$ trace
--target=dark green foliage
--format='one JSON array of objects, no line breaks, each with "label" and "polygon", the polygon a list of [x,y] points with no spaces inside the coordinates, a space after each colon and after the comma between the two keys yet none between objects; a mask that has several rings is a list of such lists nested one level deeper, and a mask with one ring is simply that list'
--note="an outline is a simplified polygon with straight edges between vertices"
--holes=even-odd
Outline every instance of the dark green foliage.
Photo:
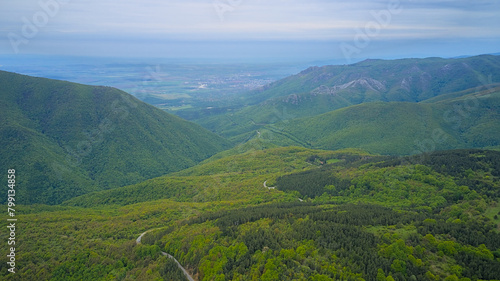
[{"label": "dark green foliage", "polygon": [[3,148],[0,163],[0,171],[15,168],[18,172],[19,194],[17,198],[20,203],[36,203],[57,204],[67,199],[93,191],[131,184],[189,167],[228,147],[228,143],[223,139],[193,124],[143,103],[124,92],[110,87],[97,87],[41,78],[37,78],[0,71],[0,121],[0,144]]},{"label": "dark green foliage", "polygon": [[[154,280],[160,278],[168,280],[185,280],[174,263],[161,255],[161,250],[170,253],[201,280],[402,280],[495,280],[500,268],[500,236],[497,223],[492,220],[499,211],[498,198],[487,189],[459,185],[465,178],[483,181],[493,189],[498,187],[499,179],[491,173],[498,163],[497,152],[478,150],[446,151],[408,157],[373,156],[353,151],[329,152],[290,147],[257,152],[249,159],[249,154],[218,159],[176,174],[125,188],[116,189],[117,203],[134,205],[91,207],[92,198],[99,202],[108,198],[99,192],[73,199],[84,201],[87,208],[35,205],[23,207],[20,216],[23,231],[18,234],[23,240],[19,253],[19,260],[29,260],[34,262],[20,269],[19,276],[29,276],[33,272],[43,280],[94,280],[117,279]],[[191,193],[200,190],[211,196],[202,184],[210,180],[221,188],[212,192],[234,189],[249,178],[258,180],[247,182],[241,190],[256,187],[250,198],[234,200],[235,196],[229,195],[227,201],[209,200],[205,203],[156,200],[161,196],[178,196],[185,201],[195,200]],[[298,201],[298,192],[304,192],[315,178],[321,179],[316,185],[319,189],[326,180],[325,193],[316,192],[306,201]],[[285,192],[263,188],[263,180],[276,181],[281,186],[295,185]],[[336,190],[334,183],[341,187],[341,180],[349,181],[349,186],[330,196],[327,191]],[[137,199],[126,199],[125,191],[131,196],[143,192],[144,203],[136,203]],[[149,229],[154,229],[144,236],[141,245],[135,245],[136,236]],[[13,276],[3,276],[9,280],[18,280]]]},{"label": "dark green foliage", "polygon": [[308,169],[315,166],[305,160],[312,155],[318,155],[326,159],[336,160],[337,156],[341,158],[355,157],[350,155],[357,155],[362,158],[365,153],[357,154],[353,150],[348,154],[348,150],[339,152],[313,150],[297,147],[280,147],[266,150],[257,150],[253,148],[245,153],[233,155],[235,151],[228,156],[220,159],[219,155],[191,168],[172,174],[152,179],[138,184],[91,193],[71,199],[63,203],[67,205],[89,207],[112,204],[123,205],[168,198],[177,201],[201,201],[247,199],[256,196],[262,197],[265,203],[273,198],[267,194],[262,194],[264,180],[271,184],[271,180],[278,176],[298,170]]},{"label": "dark green foliage", "polygon": [[[248,249],[248,254],[252,255],[257,251],[264,249],[271,251],[279,252],[295,244],[299,241],[315,241],[315,245],[325,251],[335,253],[346,262],[345,266],[350,266],[356,272],[364,272],[363,276],[369,277],[373,271],[376,272],[378,267],[388,268],[390,263],[383,258],[377,257],[376,251],[378,239],[372,234],[364,231],[353,225],[363,225],[363,221],[368,220],[375,223],[380,214],[369,213],[371,210],[378,209],[390,212],[392,210],[370,205],[346,205],[335,207],[335,210],[344,214],[345,222],[341,223],[334,222],[335,218],[331,216],[332,212],[325,212],[313,205],[305,203],[291,203],[287,204],[275,204],[246,208],[228,212],[223,212],[202,216],[189,222],[191,224],[203,223],[208,220],[216,220],[215,224],[221,228],[223,235],[228,235],[242,241]],[[263,229],[253,229],[240,237],[237,226],[260,220],[264,218],[270,218],[274,221],[286,221],[292,228],[288,231],[279,232]],[[238,263],[234,263],[232,270],[245,271],[249,269],[242,266]],[[325,273],[318,266],[314,271]],[[360,218],[359,213],[364,213],[366,218]],[[306,215],[310,219],[298,220],[300,218],[305,219]]]},{"label": "dark green foliage", "polygon": [[488,223],[475,221],[471,221],[459,223],[447,222],[442,218],[437,220],[436,224],[429,224],[422,222],[414,224],[418,227],[418,232],[423,235],[429,233],[435,235],[447,235],[451,237],[462,244],[469,245],[476,247],[480,246],[482,243],[491,249],[496,249],[500,248],[500,233],[494,231],[496,226]]},{"label": "dark green foliage", "polygon": [[457,262],[465,268],[463,275],[473,279],[474,280],[480,279],[487,280],[496,280],[500,275],[500,269],[498,261],[493,260],[481,257],[469,252],[465,252],[456,255]]},{"label": "dark green foliage", "polygon": [[[500,246],[500,233],[493,228],[497,228],[491,224],[474,220],[465,222],[446,222],[438,216],[435,223],[429,223],[425,221],[417,222],[418,232],[424,236],[431,234],[436,237],[440,236],[457,242],[442,242],[437,245],[428,245],[431,251],[435,252],[439,251],[456,259],[457,263],[464,268],[462,275],[473,280],[482,279],[490,280],[495,279],[500,275],[500,266],[499,261],[489,249],[498,249]],[[475,248],[468,247],[469,245]]]},{"label": "dark green foliage", "polygon": [[[371,202],[378,202],[386,204],[400,204],[410,207],[420,206],[443,207],[447,205],[457,203],[465,199],[469,200],[479,198],[478,193],[497,199],[500,188],[499,178],[492,175],[498,164],[500,152],[479,150],[459,150],[433,153],[395,159],[390,157],[363,157],[364,160],[351,162],[343,161],[302,172],[281,176],[276,180],[277,189],[289,192],[294,191],[311,198],[321,197],[323,201],[330,196],[337,196],[355,198],[362,198]],[[353,172],[353,167],[357,167],[357,172]],[[398,196],[398,200],[392,199]]]},{"label": "dark green foliage", "polygon": [[[341,161],[331,164],[325,165],[318,169],[311,170],[287,175],[279,177],[276,182],[276,186],[279,190],[286,191],[298,191],[301,195],[313,198],[321,195],[324,193],[335,196],[342,194],[342,192],[351,186],[351,182],[349,179],[341,177],[334,172],[339,168],[337,167],[347,168],[358,167],[365,164],[390,159],[388,156],[371,156],[355,154],[349,154],[345,153],[335,157]],[[313,155],[306,160],[311,161],[318,161],[319,158],[323,163],[327,163],[327,159],[322,159]]]},{"label": "dark green foliage", "polygon": [[454,151],[447,151],[432,153],[429,157],[425,157],[422,164],[430,166],[439,173],[447,174],[456,178],[457,184],[467,186],[479,193],[496,198],[500,197],[500,189],[497,183],[500,178],[500,152],[496,151],[474,150],[456,150]]},{"label": "dark green foliage", "polygon": [[332,211],[326,211],[310,215],[311,220],[323,221],[327,221],[341,224],[352,225],[380,225],[385,226],[401,224],[409,224],[415,221],[426,219],[426,214],[421,212],[395,212],[393,209],[376,205],[355,204],[346,204],[339,206]]},{"label": "dark green foliage", "polygon": [[375,236],[349,224],[338,224],[330,222],[322,221],[317,222],[310,220],[303,223],[298,223],[294,225],[295,234],[294,238],[299,241],[304,240],[313,240],[320,247],[336,253],[336,255],[346,263],[345,265],[350,267],[353,272],[363,272],[363,277],[367,280],[375,280],[370,276],[375,276],[378,268],[382,268],[386,269],[389,265],[389,261],[376,255],[377,244],[380,240]]},{"label": "dark green foliage", "polygon": [[479,193],[495,198],[500,197],[500,189],[497,182],[500,178],[500,152],[496,151],[473,149],[471,150],[458,150],[440,151],[408,157],[388,161],[377,164],[378,167],[385,167],[406,164],[422,164],[433,168],[436,172],[452,176],[459,185],[467,186]]},{"label": "dark green foliage", "polygon": [[[321,170],[317,169],[281,177],[277,179],[277,189],[284,191],[298,191],[302,196],[306,196],[312,198],[319,196],[326,192],[330,195],[338,196],[341,191],[349,188],[351,184],[350,180],[336,177],[331,170]],[[328,188],[327,186],[333,186],[332,188]]]},{"label": "dark green foliage", "polygon": [[174,260],[169,258],[166,258],[164,263],[160,268],[159,272],[161,276],[164,280],[186,280],[186,278],[184,274],[180,268],[179,268]]},{"label": "dark green foliage", "polygon": [[[196,126],[141,103],[120,91],[105,87],[94,87],[0,72],[0,120],[0,144],[7,148],[0,169],[14,168],[18,171],[20,200],[24,202],[57,203],[69,198],[66,204],[85,208],[38,205],[19,206],[19,275],[6,275],[5,254],[0,267],[5,280],[162,280],[185,280],[184,276],[173,260],[162,255],[162,250],[172,254],[201,280],[471,280],[494,279],[500,276],[500,238],[498,222],[500,190],[500,152],[481,150],[437,151],[441,149],[464,147],[499,147],[500,88],[476,89],[491,72],[493,82],[499,82],[498,57],[482,56],[468,59],[450,60],[435,59],[392,61],[369,60],[350,66],[312,68],[254,93],[245,101],[262,107],[247,107],[223,120],[211,119],[204,124],[220,124],[225,135],[253,140],[195,167],[170,175],[148,180],[143,180],[190,166],[228,146],[224,140]],[[293,147],[265,149],[292,143],[303,146],[328,148],[355,147],[386,154],[418,154],[410,157],[376,156],[353,150],[332,152]],[[151,230],[138,246],[134,239],[146,230]],[[296,117],[316,114],[342,108],[316,117],[291,120]],[[316,112],[311,113],[310,106],[318,106]]]},{"label": "dark green foliage", "polygon": [[313,203],[309,203],[291,202],[293,203],[272,204],[245,208],[232,212],[222,211],[214,213],[204,214],[196,218],[189,221],[190,224],[202,223],[209,220],[217,220],[216,225],[223,229],[233,226],[256,221],[263,218],[273,218],[280,219],[292,216],[297,217],[302,217],[306,214],[309,214],[322,211]]},{"label": "dark green foliage", "polygon": [[461,176],[468,170],[476,171],[491,172],[493,176],[500,176],[499,169],[500,171],[500,152],[498,151],[474,149],[468,150],[458,150],[438,151],[422,155],[411,157],[409,157],[402,159],[410,163],[420,164],[430,166],[438,172],[441,173],[445,173],[452,176]]},{"label": "dark green foliage", "polygon": [[[365,280],[375,280],[379,269],[392,274],[398,280],[408,280],[405,278],[413,275],[421,281],[428,268],[408,255],[415,254],[420,260],[420,253],[415,251],[402,240],[383,252],[385,254],[379,254],[380,246],[386,239],[365,230],[365,226],[381,227],[391,225],[410,225],[415,222],[423,222],[429,214],[422,212],[397,212],[390,208],[375,205],[363,204],[321,205],[296,202],[298,203],[278,203],[205,214],[188,221],[188,225],[194,226],[212,221],[222,232],[215,237],[216,241],[214,247],[220,243],[243,243],[247,252],[238,258],[225,257],[223,252],[218,252],[219,259],[226,260],[222,270],[226,277],[238,274],[249,275],[253,264],[258,263],[260,255],[265,255],[268,259],[275,258],[279,261],[278,271],[287,276],[304,277],[322,274],[331,278],[340,278],[340,267],[347,267],[354,273],[360,273]],[[421,243],[420,237],[413,235],[406,240],[408,245]],[[336,267],[339,271],[330,271],[320,265],[326,260]],[[189,252],[204,255],[199,249],[185,248]],[[358,280],[348,273],[344,278],[348,280]],[[407,254],[392,254],[402,250]],[[255,223],[259,222],[268,221],[269,225]],[[249,229],[245,226],[249,224],[254,224]],[[200,257],[194,260],[200,261],[204,259]],[[331,254],[336,257],[330,260]]]}]

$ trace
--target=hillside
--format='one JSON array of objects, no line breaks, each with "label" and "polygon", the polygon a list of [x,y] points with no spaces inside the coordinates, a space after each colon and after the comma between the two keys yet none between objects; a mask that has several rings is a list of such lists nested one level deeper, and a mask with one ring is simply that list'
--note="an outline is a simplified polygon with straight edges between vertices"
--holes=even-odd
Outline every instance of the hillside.
[{"label": "hillside", "polygon": [[302,117],[313,116],[349,106],[375,101],[388,102],[421,102],[441,95],[448,94],[500,82],[500,56],[484,55],[473,57],[453,59],[429,58],[425,59],[369,60],[350,65],[312,67],[300,73],[272,83],[259,90],[245,94],[246,106],[223,114],[201,119],[195,121],[210,130],[232,139],[236,142],[244,141],[248,137],[248,133],[257,130],[263,126]]},{"label": "hillside", "polygon": [[204,202],[226,200],[245,200],[251,198],[256,201],[268,201],[274,198],[263,185],[266,180],[271,187],[277,177],[295,171],[301,171],[317,167],[318,163],[309,160],[316,157],[322,157],[331,161],[344,158],[352,154],[357,155],[362,153],[354,150],[336,151],[328,151],[314,150],[297,147],[281,147],[266,150],[252,151],[229,156],[203,163],[179,172],[156,178],[137,184],[83,195],[66,201],[62,205],[89,207],[112,204],[124,205],[160,199],[166,199],[184,202]]},{"label": "hillside", "polygon": [[398,155],[415,154],[437,150],[460,148],[500,148],[500,87],[434,103],[383,102],[366,103],[337,110],[318,116],[293,120],[282,124],[282,130],[277,130],[273,127],[268,127],[274,132],[273,137],[277,142],[280,138],[298,140],[307,147],[322,149],[340,149],[350,147],[355,147],[374,153]]},{"label": "hillside", "polygon": [[[370,280],[422,280],[426,281],[449,280],[496,280],[500,267],[500,201],[500,152],[483,150],[465,150],[441,151],[408,157],[373,156],[359,151],[317,151],[301,148],[277,148],[248,154],[230,156],[193,167],[172,175],[159,178],[131,188],[122,188],[90,194],[71,200],[73,204],[87,207],[34,205],[23,207],[18,219],[24,222],[25,230],[19,233],[20,243],[17,258],[30,261],[30,265],[21,267],[16,275],[2,273],[5,280],[22,280],[36,275],[38,280],[91,280],[122,279],[149,280],[154,279],[177,280],[175,267],[162,257],[160,251],[170,253],[184,265],[197,280]],[[135,246],[135,239],[146,230],[153,230],[143,237],[143,244]],[[268,189],[258,182],[265,179],[276,189]],[[149,193],[154,190],[161,191],[150,197],[136,196]],[[185,196],[167,195],[170,188]],[[127,192],[109,194],[120,189]],[[5,256],[1,264],[6,268]],[[203,185],[211,177],[211,182]]]},{"label": "hillside", "polygon": [[[498,250],[500,242],[498,211],[499,166],[500,152],[477,150],[460,150],[433,153],[426,156],[422,162],[420,157],[391,159],[366,156],[362,158],[351,157],[335,163],[278,178],[275,186],[293,197],[291,202],[276,202],[255,206],[243,206],[237,209],[226,207],[188,219],[182,224],[163,229],[149,236],[150,241],[172,253],[183,263],[193,267],[200,280],[280,280],[493,280],[499,276],[500,254]],[[312,198],[301,202],[295,197]]]},{"label": "hillside", "polygon": [[34,203],[57,204],[67,199],[93,191],[132,184],[189,167],[228,147],[227,141],[195,124],[186,121],[148,105],[119,90],[108,87],[89,86],[61,81],[32,77],[0,71],[0,143],[2,147],[0,170],[16,169],[18,178],[18,191],[17,200],[21,203]]}]

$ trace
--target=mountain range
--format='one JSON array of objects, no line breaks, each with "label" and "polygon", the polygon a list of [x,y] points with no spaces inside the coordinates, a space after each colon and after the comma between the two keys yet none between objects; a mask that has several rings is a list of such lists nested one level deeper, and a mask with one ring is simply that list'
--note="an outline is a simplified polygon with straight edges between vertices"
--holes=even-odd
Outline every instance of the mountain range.
[{"label": "mountain range", "polygon": [[307,148],[332,150],[350,148],[359,148],[370,153],[392,155],[405,155],[460,148],[500,149],[500,56],[484,55],[473,57],[450,59],[433,58],[392,60],[368,60],[351,65],[312,67],[299,73],[245,94],[233,106],[233,110],[195,120],[199,125],[186,121],[139,101],[130,95],[115,88],[85,85],[41,78],[37,78],[0,71],[1,127],[0,143],[5,149],[0,165],[1,169],[16,168],[25,172],[20,177],[21,188],[26,188],[26,192],[20,192],[20,202],[56,204],[83,194],[137,183],[190,167],[217,153],[217,159],[251,150],[293,145]]},{"label": "mountain range", "polygon": [[314,116],[355,105],[376,102],[398,102],[421,103],[428,102],[436,97],[464,91],[479,91],[492,88],[496,83],[500,83],[500,56],[484,55],[472,57],[455,59],[429,58],[423,59],[379,60],[366,60],[355,64],[317,67],[311,67],[297,74],[267,85],[258,90],[245,94],[243,99],[244,107],[236,107],[225,113],[193,120],[208,129],[230,139],[236,143],[244,142],[258,130],[266,126],[298,118]]},{"label": "mountain range", "polygon": [[500,274],[500,154],[500,101],[500,59],[494,55],[451,59],[368,60],[352,65],[312,67],[300,73],[247,93],[223,109],[200,111],[196,123],[182,119],[145,103],[122,91],[111,87],[90,86],[0,71],[0,171],[15,169],[15,186],[10,183],[16,194],[2,197],[14,219],[1,233],[16,245],[0,257],[0,280],[184,280],[186,275],[192,280],[339,280],[396,281],[430,280],[466,281],[495,280]]}]

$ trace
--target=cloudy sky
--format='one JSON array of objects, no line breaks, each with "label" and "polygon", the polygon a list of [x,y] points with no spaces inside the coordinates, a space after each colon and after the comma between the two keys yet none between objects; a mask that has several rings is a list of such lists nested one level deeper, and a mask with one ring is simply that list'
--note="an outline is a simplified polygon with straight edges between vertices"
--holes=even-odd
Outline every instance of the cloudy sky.
[{"label": "cloudy sky", "polygon": [[352,0],[346,1],[328,0],[25,0],[9,1],[1,0],[0,8],[0,54],[35,54],[142,57],[228,57],[252,59],[285,58],[327,59],[385,58],[440,56],[447,57],[500,52],[500,1],[496,0]]}]

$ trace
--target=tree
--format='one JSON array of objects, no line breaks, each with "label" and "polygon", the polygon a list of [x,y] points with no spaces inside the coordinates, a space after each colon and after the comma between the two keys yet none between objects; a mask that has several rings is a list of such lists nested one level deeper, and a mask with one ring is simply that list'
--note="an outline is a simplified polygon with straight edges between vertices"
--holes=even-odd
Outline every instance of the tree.
[{"label": "tree", "polygon": [[398,259],[395,259],[392,264],[391,267],[391,269],[395,272],[401,272],[399,273],[405,274],[406,272],[406,262],[402,261]]},{"label": "tree", "polygon": [[379,268],[377,274],[376,280],[379,281],[385,281],[387,280],[385,274],[382,269]]}]

